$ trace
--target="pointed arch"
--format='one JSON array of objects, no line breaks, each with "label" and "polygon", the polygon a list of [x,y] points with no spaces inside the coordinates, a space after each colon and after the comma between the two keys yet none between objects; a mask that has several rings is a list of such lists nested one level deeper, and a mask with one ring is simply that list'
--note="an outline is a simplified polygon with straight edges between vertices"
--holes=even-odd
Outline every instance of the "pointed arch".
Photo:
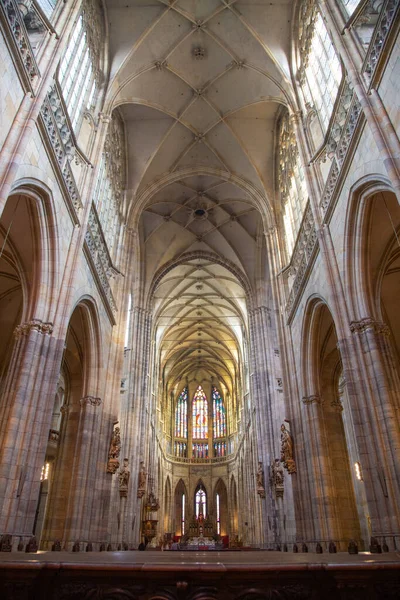
[{"label": "pointed arch", "polygon": [[176,536],[182,536],[186,534],[187,527],[188,513],[188,497],[187,488],[185,483],[182,477],[178,482],[175,488],[174,501],[174,531]]},{"label": "pointed arch", "polygon": [[227,488],[222,478],[219,478],[214,487],[213,502],[214,500],[214,515],[216,523],[216,530],[219,535],[224,536],[228,534],[229,528],[229,521],[228,498]]}]

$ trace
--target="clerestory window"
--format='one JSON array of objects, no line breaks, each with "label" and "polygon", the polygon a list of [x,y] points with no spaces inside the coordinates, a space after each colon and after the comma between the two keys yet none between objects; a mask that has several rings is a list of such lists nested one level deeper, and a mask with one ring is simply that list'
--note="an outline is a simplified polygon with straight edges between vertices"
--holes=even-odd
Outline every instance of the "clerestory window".
[{"label": "clerestory window", "polygon": [[58,78],[71,122],[75,131],[79,127],[84,110],[91,110],[95,101],[96,91],[99,87],[101,67],[101,45],[104,39],[104,22],[103,9],[97,0],[84,2],[82,11],[77,20],[60,64]]},{"label": "clerestory window", "polygon": [[344,7],[348,17],[352,16],[352,15],[359,4],[361,0],[341,0],[343,7]]},{"label": "clerestory window", "polygon": [[299,48],[300,54],[299,77],[307,108],[315,110],[318,116],[322,131],[326,133],[342,78],[341,64],[325,24],[315,2],[302,2],[300,10],[300,31]]}]

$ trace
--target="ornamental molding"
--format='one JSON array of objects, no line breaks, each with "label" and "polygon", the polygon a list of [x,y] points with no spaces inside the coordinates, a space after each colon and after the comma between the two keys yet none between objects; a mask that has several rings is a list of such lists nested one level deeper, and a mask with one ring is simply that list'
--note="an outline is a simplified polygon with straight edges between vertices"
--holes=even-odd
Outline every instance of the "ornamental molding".
[{"label": "ornamental molding", "polygon": [[101,405],[102,401],[101,398],[92,396],[88,395],[80,399],[80,403],[82,407],[89,405],[96,407]]},{"label": "ornamental molding", "polygon": [[366,317],[358,321],[352,321],[350,324],[350,329],[352,333],[364,333],[369,330],[370,330],[377,334],[383,335],[389,338],[390,334],[390,330],[388,326],[384,322],[376,320],[370,317]]},{"label": "ornamental molding", "polygon": [[31,319],[33,320],[23,323],[19,324],[14,331],[14,335],[17,339],[30,334],[31,331],[35,331],[43,335],[51,335],[54,327],[52,322],[44,322],[38,319]]}]

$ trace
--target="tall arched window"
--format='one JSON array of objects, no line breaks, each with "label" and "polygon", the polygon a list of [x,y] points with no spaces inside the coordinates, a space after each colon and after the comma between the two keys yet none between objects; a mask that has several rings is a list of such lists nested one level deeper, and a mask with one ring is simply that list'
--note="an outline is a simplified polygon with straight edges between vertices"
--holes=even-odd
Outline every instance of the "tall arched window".
[{"label": "tall arched window", "polygon": [[185,494],[183,494],[182,497],[182,505],[181,516],[182,514],[181,521],[181,531],[183,536],[185,533]]},{"label": "tall arched window", "polygon": [[216,497],[216,521],[217,529],[217,533],[219,536],[221,532],[220,513],[220,496],[217,492]]},{"label": "tall arched window", "polygon": [[193,439],[204,440],[208,438],[208,403],[207,398],[203,389],[201,386],[198,386],[194,396],[192,405],[193,431]]},{"label": "tall arched window", "polygon": [[195,499],[195,511],[196,517],[197,519],[201,513],[204,517],[207,515],[207,499],[205,490],[203,489],[201,485],[200,485],[196,492]]},{"label": "tall arched window", "polygon": [[91,109],[96,90],[100,83],[101,51],[105,38],[103,8],[98,0],[84,2],[82,10],[77,20],[66,50],[60,64],[58,78],[73,128],[76,129],[85,108]]},{"label": "tall arched window", "polygon": [[213,387],[212,391],[213,407],[213,434],[214,438],[221,438],[226,437],[226,413],[224,403],[222,398],[216,387]]},{"label": "tall arched window", "polygon": [[277,175],[282,207],[282,214],[287,254],[287,260],[289,260],[293,250],[295,242],[301,223],[308,197],[304,172],[301,163],[296,139],[292,121],[286,109],[278,123],[278,171]]},{"label": "tall arched window", "polygon": [[187,412],[188,390],[186,386],[179,396],[177,402],[175,412],[175,437],[187,439]]},{"label": "tall arched window", "polygon": [[307,0],[302,3],[300,10],[299,28],[300,32],[299,47],[300,55],[299,76],[306,104],[315,109],[323,132],[326,132],[333,109],[342,77],[341,65],[322,17],[318,10],[317,3]]}]

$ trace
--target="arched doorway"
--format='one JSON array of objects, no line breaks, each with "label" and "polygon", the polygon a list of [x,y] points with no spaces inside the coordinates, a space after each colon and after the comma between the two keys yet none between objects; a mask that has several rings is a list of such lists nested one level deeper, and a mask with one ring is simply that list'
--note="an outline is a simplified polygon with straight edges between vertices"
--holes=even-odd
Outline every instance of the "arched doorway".
[{"label": "arched doorway", "polygon": [[[99,420],[101,400],[95,393],[90,394],[89,390],[96,392],[100,377],[99,334],[97,328],[97,317],[93,303],[88,300],[84,300],[76,306],[71,317],[67,333],[61,370],[64,394],[63,403],[59,410],[61,414],[57,444],[49,475],[49,494],[41,545],[45,549],[49,549],[55,540],[59,540],[66,549],[70,549],[77,539],[91,541],[90,513],[95,500],[96,462],[94,458],[99,441],[94,434],[95,423]],[[46,457],[50,457],[53,450],[49,441]],[[59,400],[56,395],[55,410]]]},{"label": "arched doorway", "polygon": [[[335,542],[338,548],[345,549],[351,539],[357,540],[361,546],[366,542],[367,534],[364,491],[357,480],[353,466],[360,458],[353,430],[351,407],[344,400],[343,389],[342,362],[335,325],[329,307],[319,298],[314,298],[309,302],[303,328],[304,341],[302,358],[304,389],[308,391],[303,396],[303,409],[307,430],[308,458],[309,462],[308,473],[312,498],[315,533],[309,533],[327,544],[330,540]],[[360,526],[361,521],[364,525],[363,530]]]}]

